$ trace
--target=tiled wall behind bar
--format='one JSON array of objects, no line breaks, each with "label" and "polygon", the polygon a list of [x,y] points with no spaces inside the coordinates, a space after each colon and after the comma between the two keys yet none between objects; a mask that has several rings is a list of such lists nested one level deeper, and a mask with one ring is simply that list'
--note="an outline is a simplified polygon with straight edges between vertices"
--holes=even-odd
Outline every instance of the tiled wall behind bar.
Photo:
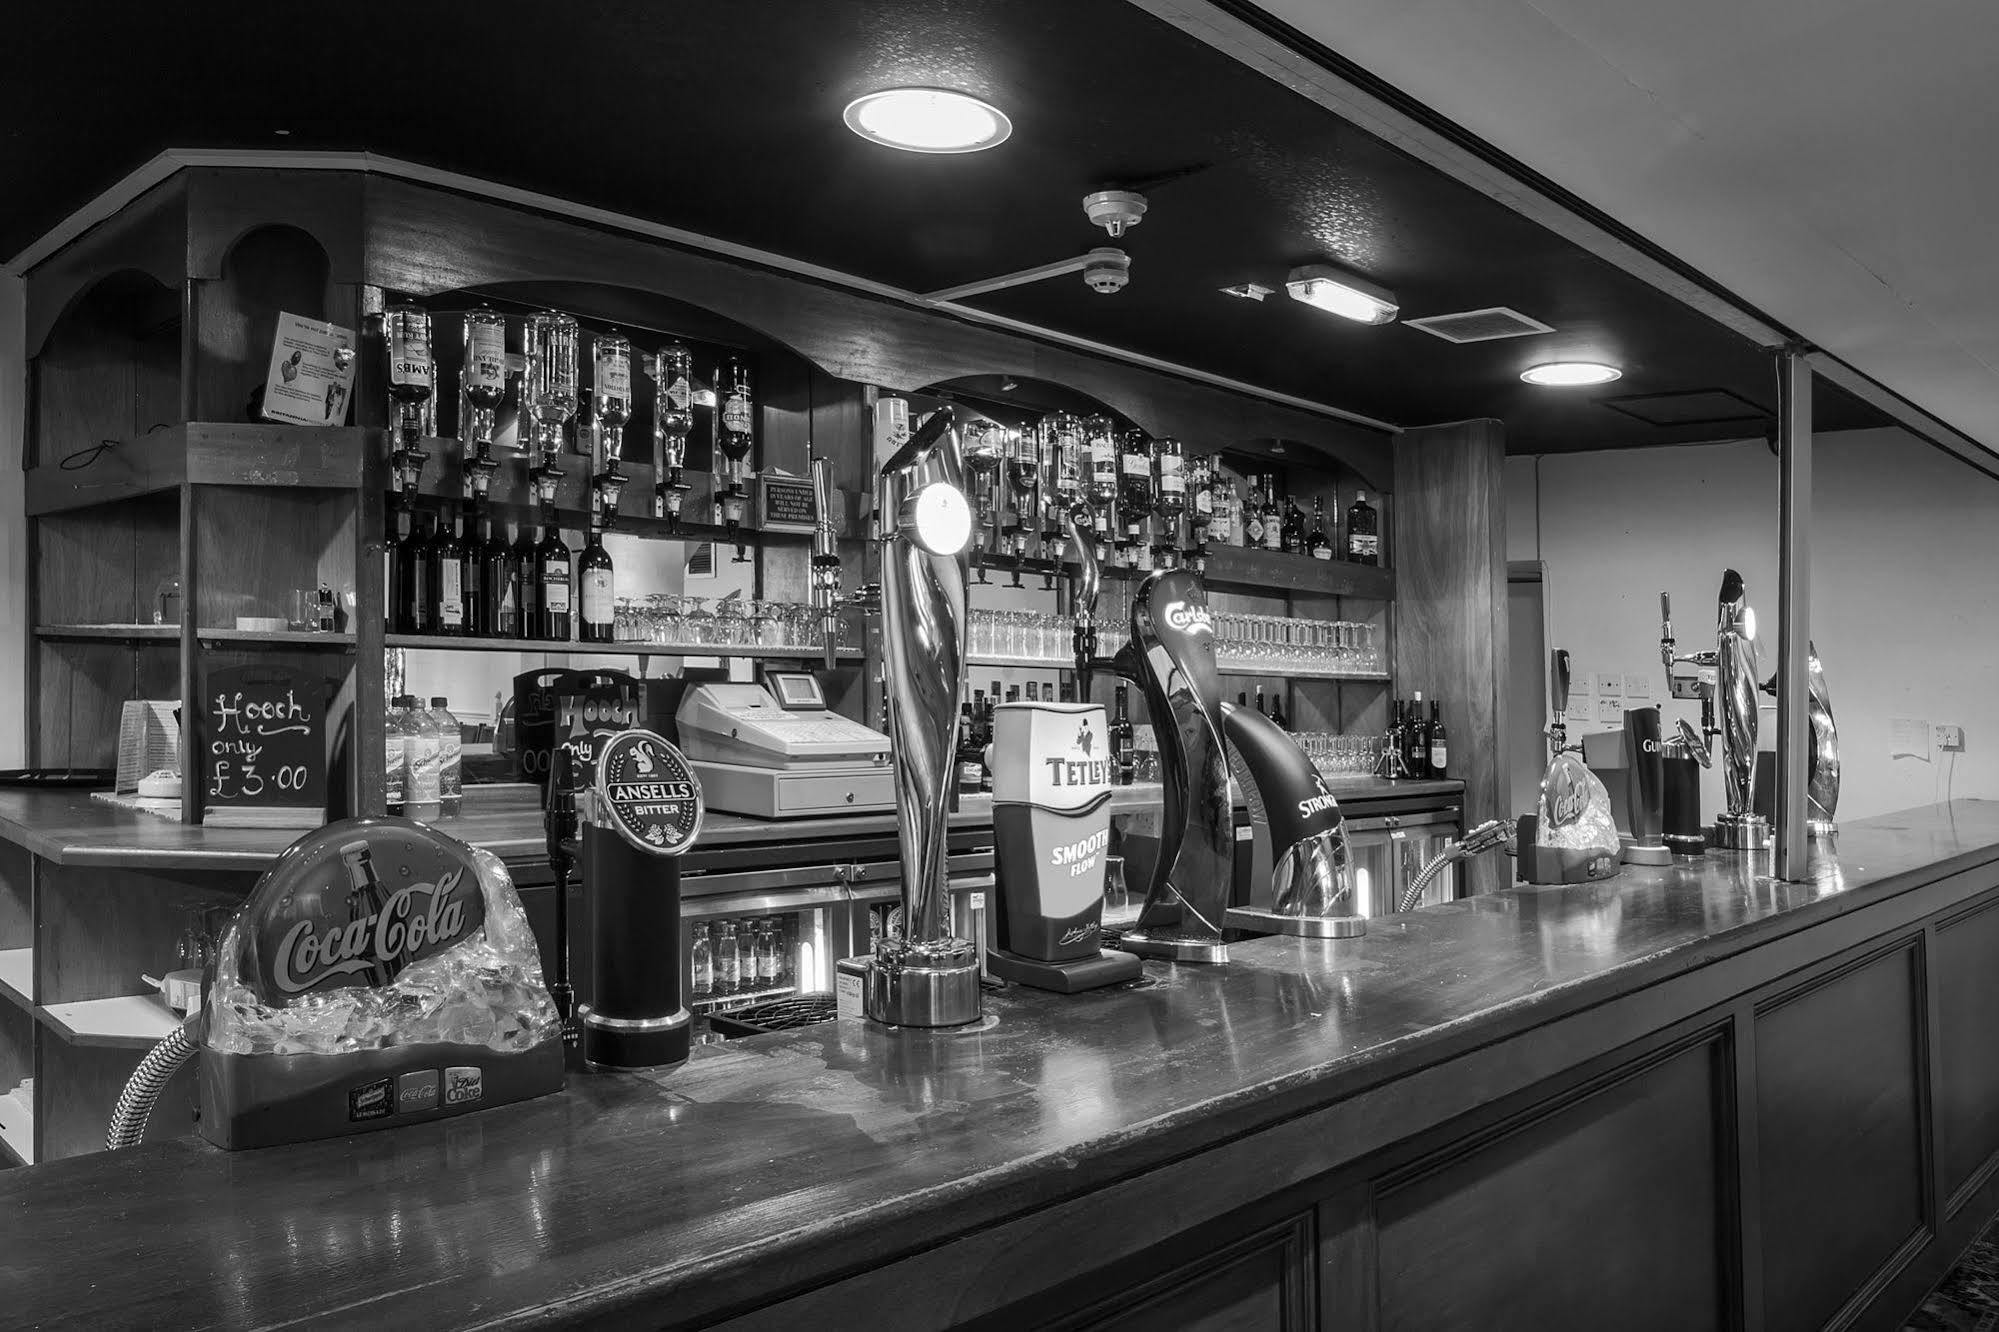
[{"label": "tiled wall behind bar", "polygon": [[[1999,796],[1999,521],[1999,483],[1897,429],[1820,435],[1815,449],[1811,630],[1825,667],[1842,746],[1841,818],[1863,817],[1955,796]],[[1507,463],[1509,559],[1546,561],[1553,605],[1549,646],[1570,649],[1579,686],[1570,711],[1594,710],[1600,674],[1644,674],[1656,703],[1666,692],[1658,652],[1658,592],[1670,591],[1681,652],[1712,648],[1716,593],[1722,570],[1731,565],[1744,574],[1765,640],[1765,671],[1774,673],[1777,626],[1778,467],[1768,445],[1759,440],[1718,445],[1514,458]],[[1892,757],[1891,726],[1899,718],[1965,727],[1967,747],[1962,753]],[[1698,720],[1698,704],[1665,701],[1664,718]],[[1712,814],[1721,798],[1718,777],[1709,773],[1703,791],[1704,812]],[[1764,711],[1761,746],[1773,747],[1775,713]]]}]

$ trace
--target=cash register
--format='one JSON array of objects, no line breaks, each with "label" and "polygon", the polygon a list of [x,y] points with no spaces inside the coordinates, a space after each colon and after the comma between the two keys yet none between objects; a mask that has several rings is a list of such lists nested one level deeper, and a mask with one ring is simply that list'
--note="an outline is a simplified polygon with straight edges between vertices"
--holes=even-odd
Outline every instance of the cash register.
[{"label": "cash register", "polygon": [[766,818],[784,818],[887,811],[895,808],[889,737],[829,710],[819,681],[810,672],[769,670],[760,684],[712,682],[689,685],[676,714],[679,744],[697,772],[708,808]]}]

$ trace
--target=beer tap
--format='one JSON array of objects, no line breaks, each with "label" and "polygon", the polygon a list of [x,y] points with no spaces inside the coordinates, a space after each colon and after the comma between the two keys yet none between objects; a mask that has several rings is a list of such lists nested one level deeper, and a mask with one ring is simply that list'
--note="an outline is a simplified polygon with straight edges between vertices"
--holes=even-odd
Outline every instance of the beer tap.
[{"label": "beer tap", "polygon": [[825,668],[832,669],[837,661],[840,614],[845,607],[854,607],[865,613],[878,613],[881,608],[881,592],[879,584],[867,584],[853,594],[841,593],[841,562],[837,547],[838,525],[835,508],[838,495],[833,480],[834,460],[821,457],[810,460],[815,500],[815,520],[812,558],[812,601],[819,614],[822,631]]},{"label": "beer tap", "polygon": [[692,428],[693,355],[686,346],[675,341],[650,358],[650,373],[655,389],[653,457],[655,484],[650,506],[650,517],[665,519],[669,531],[678,530],[684,497],[691,488],[683,479],[686,440]]},{"label": "beer tap", "polygon": [[1718,598],[1715,694],[1721,725],[1721,753],[1727,811],[1715,819],[1715,845],[1722,849],[1753,852],[1768,848],[1770,835],[1768,820],[1754,811],[1755,766],[1759,723],[1757,696],[1757,652],[1754,610],[1747,603],[1745,582],[1736,570],[1726,569]]},{"label": "beer tap", "polygon": [[1077,553],[1078,571],[1071,584],[1072,640],[1077,700],[1084,703],[1089,699],[1093,664],[1097,655],[1096,609],[1101,589],[1101,559],[1097,536],[1090,523],[1087,507],[1079,503],[1068,511],[1065,518],[1070,538]]},{"label": "beer tap", "polygon": [[578,1044],[579,1032],[574,1020],[574,993],[571,977],[568,934],[568,897],[571,877],[576,867],[576,850],[581,835],[577,796],[583,782],[572,744],[565,739],[553,747],[544,807],[546,850],[554,880],[553,974],[548,989],[562,1023],[564,1045],[573,1048]]},{"label": "beer tap", "polygon": [[748,464],[754,441],[754,404],[749,370],[740,357],[731,354],[718,369],[715,387],[715,465],[718,487],[716,499],[729,540],[735,544],[734,563],[749,563],[741,532],[748,501],[747,486],[752,475]]},{"label": "beer tap", "polygon": [[[1683,718],[1678,719],[1678,740],[1704,768],[1712,765],[1712,740],[1721,733],[1715,719],[1715,674],[1718,653],[1710,651],[1678,655],[1671,617],[1670,595],[1662,589],[1660,593],[1661,627],[1660,655],[1668,677],[1669,694],[1676,699],[1699,698],[1701,709],[1700,733],[1696,735],[1691,725]],[[1694,675],[1674,674],[1675,665],[1690,665],[1696,668]]]}]

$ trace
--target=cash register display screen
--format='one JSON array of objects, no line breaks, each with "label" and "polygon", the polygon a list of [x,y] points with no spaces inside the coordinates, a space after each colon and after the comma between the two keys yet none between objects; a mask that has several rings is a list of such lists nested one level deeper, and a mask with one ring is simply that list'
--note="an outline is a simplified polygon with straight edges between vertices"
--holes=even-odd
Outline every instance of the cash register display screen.
[{"label": "cash register display screen", "polygon": [[805,672],[774,672],[766,672],[766,681],[773,691],[781,707],[788,710],[809,709],[822,709],[826,706],[823,693],[816,678]]}]

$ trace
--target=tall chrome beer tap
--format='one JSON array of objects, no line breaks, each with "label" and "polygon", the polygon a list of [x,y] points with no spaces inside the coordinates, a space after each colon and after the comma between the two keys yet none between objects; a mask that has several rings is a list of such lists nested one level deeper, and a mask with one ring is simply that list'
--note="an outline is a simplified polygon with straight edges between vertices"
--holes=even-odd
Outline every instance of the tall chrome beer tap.
[{"label": "tall chrome beer tap", "polygon": [[1727,811],[1716,818],[1715,845],[1722,850],[1755,851],[1768,847],[1771,836],[1768,821],[1754,812],[1755,768],[1759,725],[1757,654],[1754,611],[1747,604],[1745,583],[1738,572],[1729,568],[1723,576],[1718,603],[1716,692],[1722,739],[1722,771]]},{"label": "tall chrome beer tap", "polygon": [[965,492],[961,445],[948,407],[931,415],[881,467],[876,484],[876,516],[880,525],[885,687],[896,786],[898,835],[903,875],[903,933],[880,940],[872,957],[842,960],[842,976],[860,981],[862,1013],[873,1021],[896,1026],[947,1027],[974,1022],[981,1016],[980,961],[976,944],[952,934],[946,868],[948,817],[959,719],[958,702],[964,670],[968,589],[965,552],[972,538],[972,516]]}]

